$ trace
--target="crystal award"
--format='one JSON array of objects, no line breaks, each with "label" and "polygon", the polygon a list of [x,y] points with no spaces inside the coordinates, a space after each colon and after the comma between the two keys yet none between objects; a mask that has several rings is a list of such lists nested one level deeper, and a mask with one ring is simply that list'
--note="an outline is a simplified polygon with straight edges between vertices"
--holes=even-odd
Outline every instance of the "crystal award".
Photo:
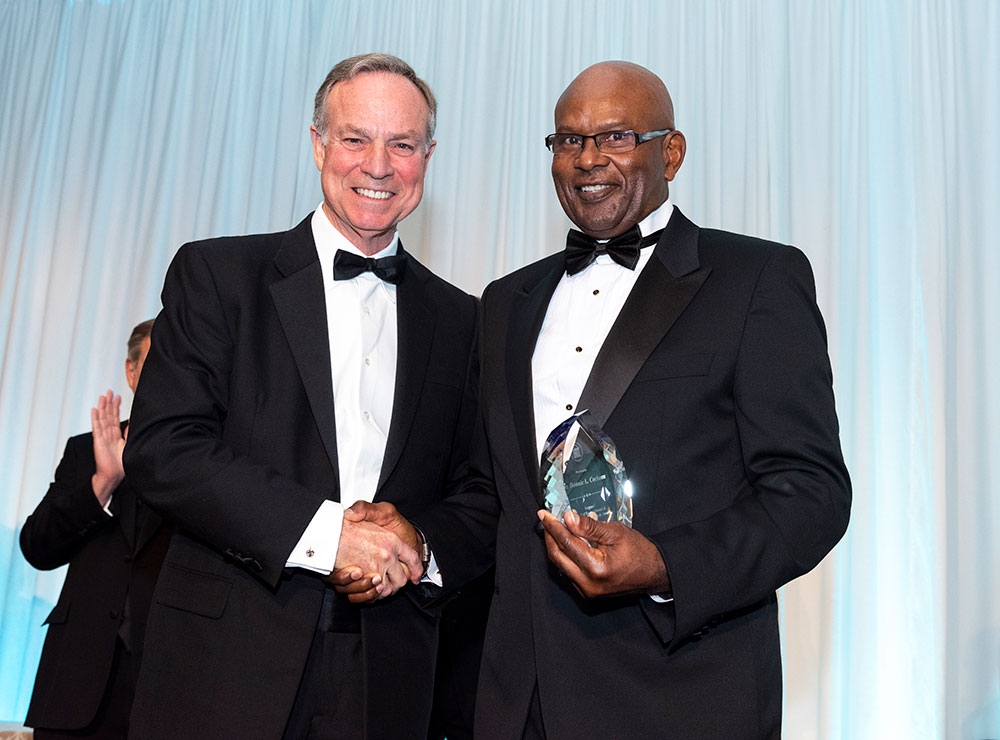
[{"label": "crystal award", "polygon": [[560,520],[571,508],[583,517],[593,514],[601,521],[622,523],[631,528],[633,511],[631,484],[627,479],[624,465],[613,442],[594,421],[586,410],[565,420],[549,434],[543,450],[540,469],[545,508]]}]

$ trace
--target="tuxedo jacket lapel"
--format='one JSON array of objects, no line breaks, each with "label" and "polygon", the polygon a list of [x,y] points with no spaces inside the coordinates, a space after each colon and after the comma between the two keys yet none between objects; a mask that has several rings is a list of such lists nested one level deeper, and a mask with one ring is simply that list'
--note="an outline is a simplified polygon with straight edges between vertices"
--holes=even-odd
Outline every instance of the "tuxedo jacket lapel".
[{"label": "tuxedo jacket lapel", "polygon": [[[392,414],[378,485],[380,491],[396,466],[411,431],[426,373],[434,334],[435,314],[427,288],[427,278],[423,271],[418,269],[412,256],[408,255],[406,270],[403,278],[397,286],[397,351],[395,384]],[[398,251],[405,254],[401,242]]]},{"label": "tuxedo jacket lapel", "polygon": [[270,293],[306,393],[320,437],[334,471],[338,471],[338,465],[329,339],[322,272],[311,231],[310,215],[286,235],[274,262],[277,270],[283,277],[270,285]]},{"label": "tuxedo jacket lapel", "polygon": [[536,501],[541,502],[540,461],[536,446],[531,362],[533,353],[551,297],[564,271],[563,255],[558,253],[542,263],[546,269],[529,277],[514,293],[512,297],[506,344],[506,373],[516,434],[527,478]]},{"label": "tuxedo jacket lapel", "polygon": [[676,209],[656,246],[653,255],[640,275],[598,354],[579,401],[578,409],[588,409],[598,424],[605,424],[642,366],[693,298],[711,272],[710,268],[699,269],[697,228]]}]

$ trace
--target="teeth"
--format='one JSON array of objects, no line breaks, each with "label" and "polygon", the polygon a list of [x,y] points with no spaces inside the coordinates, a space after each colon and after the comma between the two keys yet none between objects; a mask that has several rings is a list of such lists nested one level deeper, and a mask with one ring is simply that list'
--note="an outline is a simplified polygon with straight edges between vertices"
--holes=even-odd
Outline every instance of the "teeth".
[{"label": "teeth", "polygon": [[387,191],[379,191],[366,188],[354,188],[354,191],[366,197],[378,200],[386,199],[392,196],[394,193]]},{"label": "teeth", "polygon": [[588,185],[586,186],[582,186],[581,189],[584,192],[596,192],[612,187],[609,185]]}]

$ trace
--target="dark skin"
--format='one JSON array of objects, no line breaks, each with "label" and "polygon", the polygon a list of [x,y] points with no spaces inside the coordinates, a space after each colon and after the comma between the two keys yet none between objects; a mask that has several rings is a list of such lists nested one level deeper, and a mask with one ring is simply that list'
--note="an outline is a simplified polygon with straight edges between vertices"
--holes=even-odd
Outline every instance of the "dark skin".
[{"label": "dark skin", "polygon": [[[556,192],[564,211],[582,232],[602,240],[625,232],[662,205],[668,197],[668,187],[683,162],[687,144],[682,133],[673,131],[666,135],[643,143],[630,152],[611,155],[600,151],[592,139],[587,139],[581,152],[573,157],[553,157],[552,174]],[[642,534],[619,523],[600,522],[569,512],[562,523],[545,510],[539,511],[548,557],[586,599],[627,594],[660,594],[670,590],[670,582],[662,556],[654,544]],[[604,62],[585,69],[561,95],[555,109],[556,132],[590,135],[612,130],[651,131],[674,128],[673,105],[662,81],[643,67],[624,62]],[[403,541],[415,547],[420,537],[390,503],[370,504],[358,503],[344,517],[369,519],[396,532]],[[378,598],[376,587],[357,569],[343,569],[330,576],[337,589],[359,604]]]},{"label": "dark skin", "polygon": [[[609,154],[600,151],[590,138],[577,156],[553,157],[552,174],[556,191],[564,211],[581,231],[601,240],[619,235],[644,219],[667,200],[668,185],[682,165],[687,146],[683,134],[675,130],[665,136],[642,143],[629,153]],[[617,522],[601,522],[569,512],[562,523],[546,511],[539,511],[548,557],[585,598],[630,594],[660,594],[670,590],[670,582],[662,556],[653,543],[640,533]],[[624,62],[604,62],[585,69],[561,95],[555,110],[556,131],[590,135],[611,130],[651,131],[674,128],[673,106],[667,90],[658,77],[645,68]]]},{"label": "dark skin", "polygon": [[[678,130],[641,144],[629,153],[607,154],[597,149],[594,139],[587,139],[581,152],[575,156],[554,156],[551,170],[557,196],[566,214],[581,231],[597,239],[607,239],[621,234],[649,215],[667,199],[669,183],[680,168],[686,152],[686,140]],[[668,93],[660,79],[644,68],[625,62],[604,62],[585,69],[569,86],[559,99],[555,109],[555,132],[591,135],[612,130],[632,130],[639,133],[674,128],[673,106]]]}]

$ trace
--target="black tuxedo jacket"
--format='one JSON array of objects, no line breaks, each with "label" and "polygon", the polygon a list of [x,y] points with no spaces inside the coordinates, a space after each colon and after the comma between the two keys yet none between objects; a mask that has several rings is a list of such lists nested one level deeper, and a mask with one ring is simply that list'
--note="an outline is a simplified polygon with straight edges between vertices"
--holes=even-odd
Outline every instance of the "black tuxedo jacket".
[{"label": "black tuxedo jacket", "polygon": [[108,683],[117,636],[125,617],[126,595],[130,606],[125,633],[137,664],[141,659],[146,620],[154,584],[169,542],[169,532],[158,515],[140,503],[126,481],[114,490],[108,516],[92,491],[91,478],[96,471],[92,433],[70,437],[49,489],[20,532],[20,547],[28,563],[45,571],[70,564],[59,598],[45,622],[48,628],[25,724],[34,727],[65,730],[83,728],[93,720]]},{"label": "black tuxedo jacket", "polygon": [[[194,242],[181,248],[168,271],[152,343],[135,401],[125,459],[128,476],[141,495],[178,528],[155,594],[147,640],[147,660],[139,681],[131,728],[132,738],[203,737],[279,739],[293,704],[324,596],[324,582],[315,574],[285,567],[285,561],[323,499],[339,499],[337,449],[324,286],[308,217],[289,232]],[[462,465],[476,414],[478,301],[440,280],[408,255],[405,275],[397,288],[398,354],[394,405],[376,501],[390,501],[408,517],[440,499]],[[368,738],[412,738],[425,733],[430,712],[437,636],[437,612],[423,607],[410,588],[363,611],[361,623],[366,691],[365,718]]]},{"label": "black tuxedo jacket", "polygon": [[[481,669],[476,720],[476,738],[520,738],[536,681],[547,737],[778,738],[781,713],[781,676],[776,589],[815,566],[843,535],[849,518],[850,484],[841,454],[824,328],[807,259],[793,248],[723,232],[699,229],[676,209],[596,360],[577,408],[590,408],[617,446],[634,489],[634,527],[658,545],[671,579],[675,602],[662,605],[643,595],[585,600],[549,564],[535,513],[540,507],[539,458],[535,445],[530,361],[550,297],[563,271],[562,255],[553,255],[493,283],[483,295],[484,335],[480,433],[473,454],[476,472],[451,502],[419,520],[435,550],[446,581],[469,577],[467,550],[492,539],[489,523],[496,520],[496,582]],[[472,534],[463,544],[454,537],[465,530]]]}]

